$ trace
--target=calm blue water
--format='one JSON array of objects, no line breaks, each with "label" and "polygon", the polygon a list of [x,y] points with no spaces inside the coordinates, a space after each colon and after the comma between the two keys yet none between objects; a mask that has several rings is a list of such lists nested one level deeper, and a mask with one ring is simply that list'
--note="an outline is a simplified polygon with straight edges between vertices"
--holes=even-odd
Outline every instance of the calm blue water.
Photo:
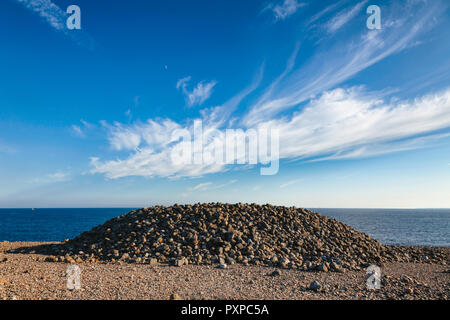
[{"label": "calm blue water", "polygon": [[323,209],[313,209],[313,210],[345,223],[367,234],[385,244],[411,245],[450,246],[450,209],[348,209]]},{"label": "calm blue water", "polygon": [[0,241],[61,241],[68,238],[72,238],[78,235],[82,232],[89,230],[93,227],[103,223],[110,219],[129,212],[133,209],[122,208],[97,209],[40,209],[36,208],[35,210],[27,209],[0,209]]},{"label": "calm blue water", "polygon": [[[421,209],[407,210],[375,209],[313,209],[313,210],[334,218],[370,235],[384,244],[417,245],[450,246],[450,209],[428,210]],[[60,241],[68,238],[72,238],[83,232],[112,218],[130,212],[131,208],[113,209],[34,209],[0,209],[0,241]]]}]

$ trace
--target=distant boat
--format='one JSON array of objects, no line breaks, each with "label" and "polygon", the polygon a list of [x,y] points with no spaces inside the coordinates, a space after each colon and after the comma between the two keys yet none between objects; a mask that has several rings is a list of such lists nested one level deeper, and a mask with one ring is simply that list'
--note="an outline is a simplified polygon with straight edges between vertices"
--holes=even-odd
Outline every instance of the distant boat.
[{"label": "distant boat", "polygon": [[36,208],[31,208],[32,211],[36,210],[34,209]]}]

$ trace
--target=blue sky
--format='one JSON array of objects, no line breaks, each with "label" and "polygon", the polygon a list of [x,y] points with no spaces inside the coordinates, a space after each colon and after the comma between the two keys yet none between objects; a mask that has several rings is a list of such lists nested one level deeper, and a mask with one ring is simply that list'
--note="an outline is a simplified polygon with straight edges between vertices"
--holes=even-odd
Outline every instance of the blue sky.
[{"label": "blue sky", "polygon": [[[284,0],[262,1],[164,1],[9,0],[0,2],[0,207],[136,207],[152,205],[206,201],[271,203],[307,207],[331,207],[450,208],[450,32],[449,2],[444,0],[373,1],[320,1]],[[280,131],[280,163],[277,175],[261,176],[259,165],[174,166],[169,160],[171,132],[179,127],[191,130],[194,120],[202,120],[204,128],[245,130],[267,126]],[[81,8],[81,30],[68,30],[65,25],[67,7],[74,4]],[[368,5],[378,5],[381,10],[381,30],[369,30],[366,26]]]}]

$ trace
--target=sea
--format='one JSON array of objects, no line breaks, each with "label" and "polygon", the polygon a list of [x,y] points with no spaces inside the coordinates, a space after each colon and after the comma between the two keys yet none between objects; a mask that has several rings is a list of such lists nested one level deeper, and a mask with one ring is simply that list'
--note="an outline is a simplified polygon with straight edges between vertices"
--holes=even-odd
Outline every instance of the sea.
[{"label": "sea", "polygon": [[[358,230],[367,234],[385,244],[402,245],[435,246],[450,246],[450,209],[344,209],[322,208],[310,208],[313,210],[347,224]],[[0,209],[0,241],[59,241],[72,238],[79,234],[105,222],[110,219],[129,212],[132,208],[75,208],[47,209],[39,208],[29,209]]]}]

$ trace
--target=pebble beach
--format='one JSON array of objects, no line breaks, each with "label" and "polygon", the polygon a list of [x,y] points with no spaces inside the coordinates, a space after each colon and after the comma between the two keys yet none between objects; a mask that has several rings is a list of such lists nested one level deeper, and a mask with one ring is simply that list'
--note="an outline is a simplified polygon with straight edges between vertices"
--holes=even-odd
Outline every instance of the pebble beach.
[{"label": "pebble beach", "polygon": [[[216,266],[198,265],[184,265],[180,267],[163,264],[154,265],[120,262],[102,262],[78,264],[81,271],[81,290],[68,290],[66,270],[70,263],[45,262],[46,255],[6,253],[12,249],[23,247],[33,247],[44,243],[16,242],[0,242],[0,300],[85,300],[108,299],[169,300],[170,298],[204,300],[216,299],[297,300],[322,299],[345,300],[374,299],[379,300],[412,300],[419,299],[448,300],[450,296],[450,269],[448,265],[425,263],[386,263],[382,269],[382,282],[380,290],[367,290],[366,285],[366,275],[364,271],[347,271],[342,273],[313,271],[306,271],[258,266],[231,265],[226,269],[221,269]],[[310,288],[312,282],[317,282],[321,287],[314,290]]]},{"label": "pebble beach", "polygon": [[[432,299],[447,300],[450,294],[450,270],[448,266],[450,247],[401,246],[385,245],[341,222],[307,209],[272,205],[207,203],[191,205],[157,206],[133,210],[82,233],[76,237],[60,242],[0,242],[0,299],[259,299],[337,299]],[[68,266],[79,267],[81,285],[77,288],[68,286]],[[377,269],[377,288],[367,286],[368,267]]]}]

